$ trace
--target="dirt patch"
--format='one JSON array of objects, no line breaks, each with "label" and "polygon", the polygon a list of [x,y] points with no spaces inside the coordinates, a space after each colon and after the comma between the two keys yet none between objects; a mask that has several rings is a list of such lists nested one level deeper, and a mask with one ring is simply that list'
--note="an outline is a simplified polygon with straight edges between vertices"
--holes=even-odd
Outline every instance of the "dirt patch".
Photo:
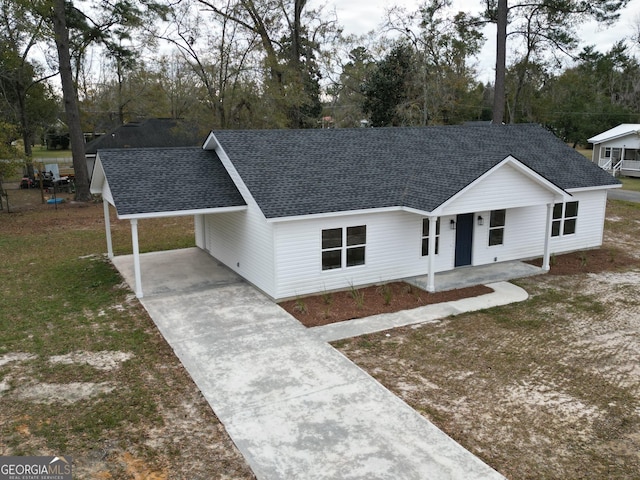
[{"label": "dirt patch", "polygon": [[93,383],[95,382],[73,382],[64,384],[42,383],[38,383],[19,387],[13,394],[15,398],[32,402],[45,404],[62,403],[70,404],[93,397],[103,393],[109,393],[115,389],[115,385],[109,382]]},{"label": "dirt patch", "polygon": [[108,371],[116,369],[120,367],[121,363],[126,361],[133,357],[132,353],[117,351],[102,351],[100,352],[75,352],[64,355],[50,357],[48,362],[63,364],[84,364],[89,365],[99,370]]},{"label": "dirt patch", "polygon": [[13,353],[8,353],[0,356],[0,367],[1,367],[12,362],[22,362],[35,359],[37,356],[29,353],[19,352],[15,352]]},{"label": "dirt patch", "polygon": [[457,300],[492,293],[493,289],[483,285],[441,292],[429,293],[419,288],[404,282],[394,282],[381,285],[372,286],[344,291],[303,297],[278,304],[307,327],[314,327],[384,313],[391,313],[427,305]]}]

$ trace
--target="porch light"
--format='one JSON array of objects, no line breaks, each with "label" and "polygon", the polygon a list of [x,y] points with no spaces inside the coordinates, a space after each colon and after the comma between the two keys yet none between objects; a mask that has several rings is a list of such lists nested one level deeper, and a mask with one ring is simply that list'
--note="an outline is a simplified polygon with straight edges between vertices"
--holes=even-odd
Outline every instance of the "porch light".
[{"label": "porch light", "polygon": [[477,223],[480,227],[481,226],[484,224],[484,220],[482,216],[479,215],[477,218]]},{"label": "porch light", "polygon": [[454,220],[452,218],[450,221],[450,228],[451,230],[455,230],[456,228],[456,224]]}]

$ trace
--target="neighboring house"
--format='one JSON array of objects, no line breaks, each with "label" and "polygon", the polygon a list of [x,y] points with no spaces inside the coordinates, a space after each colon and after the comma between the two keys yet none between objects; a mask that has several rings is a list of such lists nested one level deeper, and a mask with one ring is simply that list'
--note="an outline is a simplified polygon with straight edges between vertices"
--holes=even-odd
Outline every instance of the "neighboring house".
[{"label": "neighboring house", "polygon": [[199,134],[197,128],[190,124],[178,119],[164,118],[154,118],[136,122],[130,122],[120,126],[109,132],[94,139],[86,144],[85,151],[89,177],[91,178],[93,172],[96,154],[99,149],[126,148],[173,147],[196,146],[201,145],[206,135]]},{"label": "neighboring house", "polygon": [[593,143],[593,148],[592,161],[605,170],[615,175],[619,173],[626,176],[636,177],[640,177],[640,124],[622,124],[589,139],[588,142]]},{"label": "neighboring house", "polygon": [[[621,186],[618,181],[538,125],[489,125],[406,128],[224,131],[212,132],[201,148],[99,150],[91,191],[102,194],[105,204],[108,252],[113,257],[107,206],[114,205],[119,219],[131,220],[137,296],[143,296],[137,241],[137,221],[151,217],[194,215],[196,244],[277,301],[295,296],[418,276],[428,276],[428,290],[435,291],[435,273],[458,268],[543,256],[543,268],[548,270],[550,254],[598,247],[602,244],[607,190]],[[182,170],[180,177],[172,174],[170,170]]]}]

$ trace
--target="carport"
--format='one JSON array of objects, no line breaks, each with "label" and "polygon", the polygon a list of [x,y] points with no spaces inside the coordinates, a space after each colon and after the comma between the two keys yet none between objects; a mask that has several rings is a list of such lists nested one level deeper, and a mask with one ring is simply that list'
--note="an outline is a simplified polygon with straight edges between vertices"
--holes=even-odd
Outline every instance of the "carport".
[{"label": "carport", "polygon": [[[103,202],[108,257],[113,260],[114,256],[109,208],[110,204],[116,209],[117,219],[130,221],[132,243],[135,293],[138,298],[144,297],[138,230],[138,222],[145,219],[181,216],[194,216],[196,245],[203,247],[204,215],[246,210],[246,203],[214,152],[202,150],[199,146],[167,149],[115,149],[98,151],[91,184],[91,193],[101,195]],[[155,181],[139,181],[152,175]]]}]

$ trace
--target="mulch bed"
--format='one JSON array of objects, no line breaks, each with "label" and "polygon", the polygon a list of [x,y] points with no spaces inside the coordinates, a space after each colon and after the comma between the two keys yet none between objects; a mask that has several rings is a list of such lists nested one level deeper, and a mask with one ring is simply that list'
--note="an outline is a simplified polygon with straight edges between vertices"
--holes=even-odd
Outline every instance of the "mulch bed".
[{"label": "mulch bed", "polygon": [[[483,285],[441,292],[430,293],[403,282],[395,282],[386,284],[357,289],[353,291],[344,291],[304,297],[280,303],[280,306],[296,318],[308,328],[383,313],[390,313],[426,305],[450,301],[477,296],[492,292],[493,290]],[[625,269],[635,265],[640,265],[640,260],[616,249],[604,247],[603,248],[552,256],[550,275],[571,275],[583,273],[595,273]],[[526,262],[539,267],[542,265],[542,258]]]},{"label": "mulch bed", "polygon": [[[601,247],[603,248],[559,255],[551,257],[549,275],[571,275],[583,273],[599,273],[605,271],[613,271],[631,267],[629,266],[640,265],[640,260],[630,256],[622,251],[611,248]],[[540,267],[542,266],[542,259],[540,258],[527,262],[528,263]]]},{"label": "mulch bed", "polygon": [[394,282],[381,285],[371,286],[352,290],[309,296],[283,302],[278,304],[307,327],[319,326],[347,320],[369,316],[382,313],[390,313],[422,306],[478,296],[494,292],[491,288],[481,285],[466,288],[434,293],[430,293],[404,282]]}]

